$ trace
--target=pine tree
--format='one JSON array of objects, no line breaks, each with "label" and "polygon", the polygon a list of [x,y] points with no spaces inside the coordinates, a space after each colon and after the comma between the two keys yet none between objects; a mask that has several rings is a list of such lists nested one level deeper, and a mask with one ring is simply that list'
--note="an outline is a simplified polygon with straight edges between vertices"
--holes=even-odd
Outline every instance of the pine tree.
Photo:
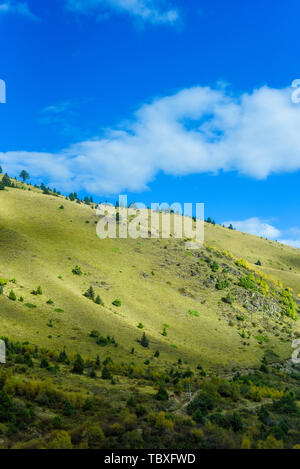
[{"label": "pine tree", "polygon": [[84,296],[90,299],[94,300],[95,296],[95,294],[94,290],[92,286],[90,286],[88,290],[85,292]]},{"label": "pine tree", "polygon": [[147,338],[145,333],[143,333],[141,340],[141,342],[140,342],[142,346],[146,348],[149,347],[149,342]]},{"label": "pine tree", "polygon": [[73,367],[73,368],[72,372],[77,374],[81,374],[82,376],[84,369],[84,361],[80,355],[78,354],[76,357]]},{"label": "pine tree", "polygon": [[16,301],[17,298],[16,295],[12,289],[9,294],[9,299],[13,301]]},{"label": "pine tree", "polygon": [[2,179],[2,184],[6,187],[11,187],[12,185],[11,181],[7,173],[5,173]]},{"label": "pine tree", "polygon": [[112,376],[109,370],[105,365],[102,371],[102,379],[108,380],[113,378],[112,377]]},{"label": "pine tree", "polygon": [[103,301],[99,295],[98,294],[95,300],[95,302],[96,304],[104,306],[104,302]]},{"label": "pine tree", "polygon": [[100,358],[99,355],[97,355],[95,365],[96,363],[96,368],[99,369],[101,364]]},{"label": "pine tree", "polygon": [[22,170],[19,176],[23,181],[25,183],[26,180],[29,179],[30,175],[29,174],[26,170]]}]

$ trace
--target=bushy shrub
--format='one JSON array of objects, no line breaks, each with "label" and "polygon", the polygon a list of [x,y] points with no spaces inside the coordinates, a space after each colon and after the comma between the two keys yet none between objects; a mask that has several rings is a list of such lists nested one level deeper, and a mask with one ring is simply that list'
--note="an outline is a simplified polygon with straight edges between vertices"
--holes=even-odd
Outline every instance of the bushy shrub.
[{"label": "bushy shrub", "polygon": [[217,272],[219,270],[219,266],[217,262],[215,261],[213,261],[211,265],[211,268],[213,272]]},{"label": "bushy shrub", "polygon": [[222,298],[223,302],[228,303],[226,304],[232,305],[234,303],[235,299],[234,295],[232,293],[228,293],[226,297]]},{"label": "bushy shrub", "polygon": [[12,290],[11,290],[8,297],[9,297],[10,300],[15,301],[16,301],[17,297],[14,291]]},{"label": "bushy shrub", "polygon": [[200,317],[200,313],[198,311],[194,310],[190,310],[189,309],[188,314],[195,317]]},{"label": "bushy shrub", "polygon": [[73,268],[72,273],[75,275],[81,276],[82,275],[82,271],[80,266],[77,265]]},{"label": "bushy shrub", "polygon": [[116,299],[112,302],[112,306],[113,305],[117,307],[121,307],[122,303],[120,299],[116,298],[118,299]]},{"label": "bushy shrub", "polygon": [[40,286],[38,286],[37,289],[32,291],[31,294],[37,296],[37,295],[41,295],[43,294],[42,287]]},{"label": "bushy shrub", "polygon": [[216,289],[219,290],[223,290],[228,287],[230,286],[230,284],[229,280],[225,279],[226,280],[219,280],[216,285]]},{"label": "bushy shrub", "polygon": [[214,409],[216,403],[215,399],[213,395],[208,393],[209,392],[203,392],[199,394],[190,402],[190,403],[187,408],[188,413],[191,415],[198,409],[205,415],[210,411]]},{"label": "bushy shrub", "polygon": [[283,395],[280,400],[273,402],[273,409],[278,412],[280,413],[289,414],[299,414],[299,410],[300,410],[297,404],[296,396],[293,393],[289,392]]},{"label": "bushy shrub", "polygon": [[238,284],[240,286],[248,290],[252,290],[257,291],[257,286],[255,282],[255,278],[253,275],[249,275],[247,276],[242,276]]}]

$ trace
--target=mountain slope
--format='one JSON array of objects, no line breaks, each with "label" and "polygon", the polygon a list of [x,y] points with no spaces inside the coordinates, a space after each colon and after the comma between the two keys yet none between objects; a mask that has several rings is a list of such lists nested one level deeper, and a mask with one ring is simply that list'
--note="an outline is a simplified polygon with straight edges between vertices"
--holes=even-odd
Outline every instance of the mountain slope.
[{"label": "mountain slope", "polygon": [[[265,346],[287,359],[291,353],[291,341],[299,327],[295,321],[280,315],[284,308],[280,294],[284,287],[292,286],[296,295],[300,293],[300,251],[277,243],[212,225],[205,224],[206,247],[196,251],[186,251],[182,240],[100,240],[96,235],[97,218],[93,207],[66,200],[62,197],[42,194],[39,190],[24,185],[25,190],[11,188],[0,192],[0,278],[9,280],[0,299],[1,334],[15,340],[25,340],[38,345],[57,350],[65,348],[72,353],[95,356],[100,348],[89,335],[92,330],[97,330],[104,336],[114,336],[119,347],[109,346],[104,349],[113,357],[128,359],[133,346],[138,359],[151,358],[155,349],[160,351],[160,366],[180,358],[194,365],[200,363],[208,368],[253,367],[260,362]],[[241,258],[248,260],[250,269],[272,275],[273,280],[266,279],[271,289],[267,295],[261,294],[259,285],[255,291],[238,286],[241,276],[248,276],[251,272],[235,262]],[[101,297],[105,306],[97,305],[83,295],[91,285]],[[151,352],[137,343],[144,331],[150,340]],[[24,302],[8,300],[8,295],[12,289],[18,298],[23,297]],[[223,302],[230,291],[236,299],[233,305]],[[221,290],[216,289],[217,283],[227,279],[230,285]],[[72,271],[77,264],[84,275],[75,275]],[[31,294],[41,284],[43,295]],[[121,308],[111,305],[116,298],[121,299]],[[257,259],[261,259],[262,267],[253,266]],[[214,272],[211,267],[215,260],[219,268]],[[142,330],[137,327],[140,322],[145,326]],[[283,282],[283,286],[278,286],[277,279]],[[161,334],[165,328],[167,336]],[[51,298],[53,304],[46,303]]]}]

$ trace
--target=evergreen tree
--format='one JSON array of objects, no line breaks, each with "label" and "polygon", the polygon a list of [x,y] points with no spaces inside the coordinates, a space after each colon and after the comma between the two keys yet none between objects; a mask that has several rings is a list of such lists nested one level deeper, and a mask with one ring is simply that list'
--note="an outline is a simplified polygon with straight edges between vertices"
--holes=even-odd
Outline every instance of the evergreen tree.
[{"label": "evergreen tree", "polygon": [[16,295],[12,289],[9,294],[9,299],[13,301],[16,301],[17,298]]},{"label": "evergreen tree", "polygon": [[97,355],[95,365],[96,363],[96,368],[99,369],[101,364],[100,358],[99,355]]},{"label": "evergreen tree", "polygon": [[140,342],[142,346],[146,348],[149,347],[149,343],[148,338],[147,338],[145,333],[143,333],[141,340],[141,342]]},{"label": "evergreen tree", "polygon": [[19,176],[22,180],[25,183],[30,177],[29,173],[25,170],[22,170]]},{"label": "evergreen tree", "polygon": [[68,358],[65,348],[64,350],[60,352],[59,356],[58,361],[62,363],[68,362]]},{"label": "evergreen tree", "polygon": [[113,378],[112,377],[112,376],[109,370],[105,365],[102,371],[102,379],[108,380]]},{"label": "evergreen tree", "polygon": [[163,401],[167,401],[169,398],[168,392],[162,384],[160,384],[159,389],[155,397],[158,400]]},{"label": "evergreen tree", "polygon": [[5,187],[11,187],[12,185],[11,181],[7,173],[5,173],[2,179],[2,182]]},{"label": "evergreen tree", "polygon": [[81,374],[82,376],[84,369],[84,361],[80,355],[78,354],[76,357],[73,367],[73,368],[72,372],[77,374]]},{"label": "evergreen tree", "polygon": [[90,299],[94,300],[95,296],[95,294],[94,290],[92,286],[90,286],[88,290],[85,292],[84,296]]},{"label": "evergreen tree", "polygon": [[103,301],[99,295],[98,294],[95,300],[95,302],[96,304],[104,306],[104,302]]}]

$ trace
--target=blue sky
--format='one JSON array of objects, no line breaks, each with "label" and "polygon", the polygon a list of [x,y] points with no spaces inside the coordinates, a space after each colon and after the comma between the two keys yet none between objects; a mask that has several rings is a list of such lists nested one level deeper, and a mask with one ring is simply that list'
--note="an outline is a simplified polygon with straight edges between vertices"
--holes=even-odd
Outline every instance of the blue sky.
[{"label": "blue sky", "polygon": [[293,0],[258,1],[216,0],[36,0],[0,0],[0,76],[7,84],[7,104],[0,104],[0,164],[11,175],[17,175],[23,167],[28,170],[33,182],[44,182],[66,193],[75,190],[82,195],[91,194],[98,200],[114,200],[119,193],[127,193],[131,201],[156,202],[206,202],[206,214],[214,217],[218,223],[233,222],[239,229],[278,239],[300,247],[299,177],[300,163],[300,105],[292,102],[292,81],[300,77],[298,54],[300,4]]}]

